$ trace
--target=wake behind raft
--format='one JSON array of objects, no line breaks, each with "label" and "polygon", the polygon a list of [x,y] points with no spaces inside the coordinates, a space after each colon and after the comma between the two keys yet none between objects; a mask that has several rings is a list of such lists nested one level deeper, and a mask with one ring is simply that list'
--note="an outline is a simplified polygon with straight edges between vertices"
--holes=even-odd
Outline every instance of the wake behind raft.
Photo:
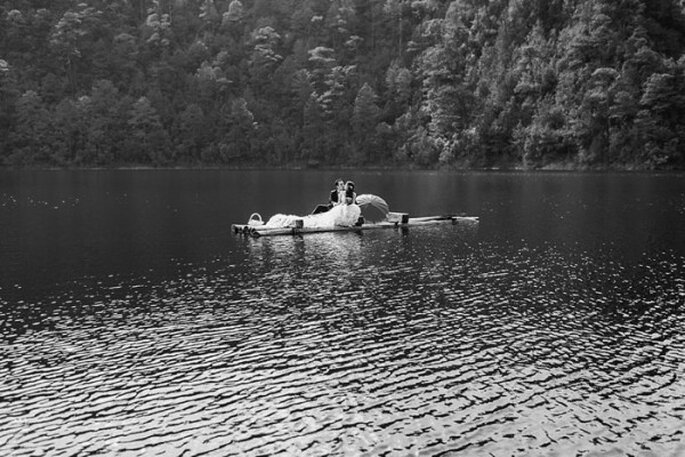
[{"label": "wake behind raft", "polygon": [[[305,216],[300,216],[277,214],[271,217],[268,221],[264,221],[258,213],[253,213],[246,224],[232,224],[233,233],[248,235],[256,237],[263,236],[297,235],[310,233],[362,231],[378,229],[399,228],[441,224],[476,224],[480,221],[478,217],[450,214],[434,216],[410,217],[408,213],[389,211],[389,206],[385,200],[375,195],[369,194],[360,194],[356,200],[356,204],[335,206],[322,213],[319,205],[312,214]],[[362,215],[362,211],[372,210],[381,215],[380,220],[372,222],[368,220]]]}]

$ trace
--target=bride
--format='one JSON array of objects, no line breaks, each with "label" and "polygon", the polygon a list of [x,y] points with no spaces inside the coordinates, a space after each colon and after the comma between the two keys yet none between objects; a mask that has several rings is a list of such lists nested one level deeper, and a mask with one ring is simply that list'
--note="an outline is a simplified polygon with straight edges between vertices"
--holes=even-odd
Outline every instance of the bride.
[{"label": "bride", "polygon": [[271,217],[266,224],[267,227],[285,227],[294,225],[296,220],[303,220],[303,227],[312,227],[354,226],[357,222],[361,214],[361,210],[356,201],[355,185],[352,181],[348,181],[345,186],[344,198],[338,198],[338,202],[328,211],[301,217],[293,215],[277,214]]},{"label": "bride", "polygon": [[354,226],[357,222],[361,214],[361,210],[359,206],[354,204],[344,204],[335,206],[326,212],[305,216],[301,216],[281,214],[277,214],[271,217],[264,226],[271,227],[286,227],[293,226],[296,220],[303,220],[303,227],[315,227]]}]

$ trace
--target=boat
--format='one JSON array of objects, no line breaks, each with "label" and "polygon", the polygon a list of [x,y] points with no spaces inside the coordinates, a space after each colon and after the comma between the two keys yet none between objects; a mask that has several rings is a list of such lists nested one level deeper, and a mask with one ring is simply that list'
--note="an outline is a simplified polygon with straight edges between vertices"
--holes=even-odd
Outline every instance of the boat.
[{"label": "boat", "polygon": [[256,237],[267,236],[298,235],[315,233],[336,232],[360,232],[371,230],[398,228],[404,229],[414,227],[442,224],[460,225],[469,224],[477,224],[480,219],[476,216],[468,216],[453,214],[449,214],[433,216],[411,217],[408,213],[398,212],[391,212],[386,202],[381,198],[371,194],[362,194],[357,197],[357,202],[361,208],[370,206],[379,210],[385,216],[380,220],[368,223],[363,215],[359,217],[356,223],[348,225],[334,225],[312,226],[305,223],[306,219],[320,212],[320,206],[309,216],[298,217],[290,215],[286,225],[273,226],[266,223],[258,213],[253,213],[246,224],[232,224],[231,228],[234,233]]}]

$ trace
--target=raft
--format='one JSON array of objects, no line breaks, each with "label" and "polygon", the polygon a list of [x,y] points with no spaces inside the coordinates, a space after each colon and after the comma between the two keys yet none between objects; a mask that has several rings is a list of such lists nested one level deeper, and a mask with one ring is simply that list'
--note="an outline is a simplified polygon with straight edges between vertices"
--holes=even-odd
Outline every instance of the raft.
[{"label": "raft", "polygon": [[411,217],[406,213],[389,212],[385,220],[379,222],[365,223],[362,217],[354,226],[308,227],[303,227],[302,220],[295,220],[293,226],[283,227],[269,227],[264,224],[258,214],[253,214],[247,224],[232,224],[231,228],[234,233],[256,237],[265,236],[300,235],[314,233],[339,232],[360,232],[371,230],[397,228],[406,228],[440,224],[448,224],[452,225],[463,224],[477,224],[480,219],[475,216],[463,216],[451,214],[435,216]]}]

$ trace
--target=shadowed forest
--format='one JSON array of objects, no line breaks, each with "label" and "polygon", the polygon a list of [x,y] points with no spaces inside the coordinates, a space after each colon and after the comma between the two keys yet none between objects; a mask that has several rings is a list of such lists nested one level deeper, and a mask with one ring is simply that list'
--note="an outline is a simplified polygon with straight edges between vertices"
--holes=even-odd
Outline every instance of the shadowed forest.
[{"label": "shadowed forest", "polygon": [[119,0],[0,0],[0,163],[7,166],[197,166],[325,166],[364,165],[423,167],[475,167],[685,169],[685,1],[677,0]]}]

